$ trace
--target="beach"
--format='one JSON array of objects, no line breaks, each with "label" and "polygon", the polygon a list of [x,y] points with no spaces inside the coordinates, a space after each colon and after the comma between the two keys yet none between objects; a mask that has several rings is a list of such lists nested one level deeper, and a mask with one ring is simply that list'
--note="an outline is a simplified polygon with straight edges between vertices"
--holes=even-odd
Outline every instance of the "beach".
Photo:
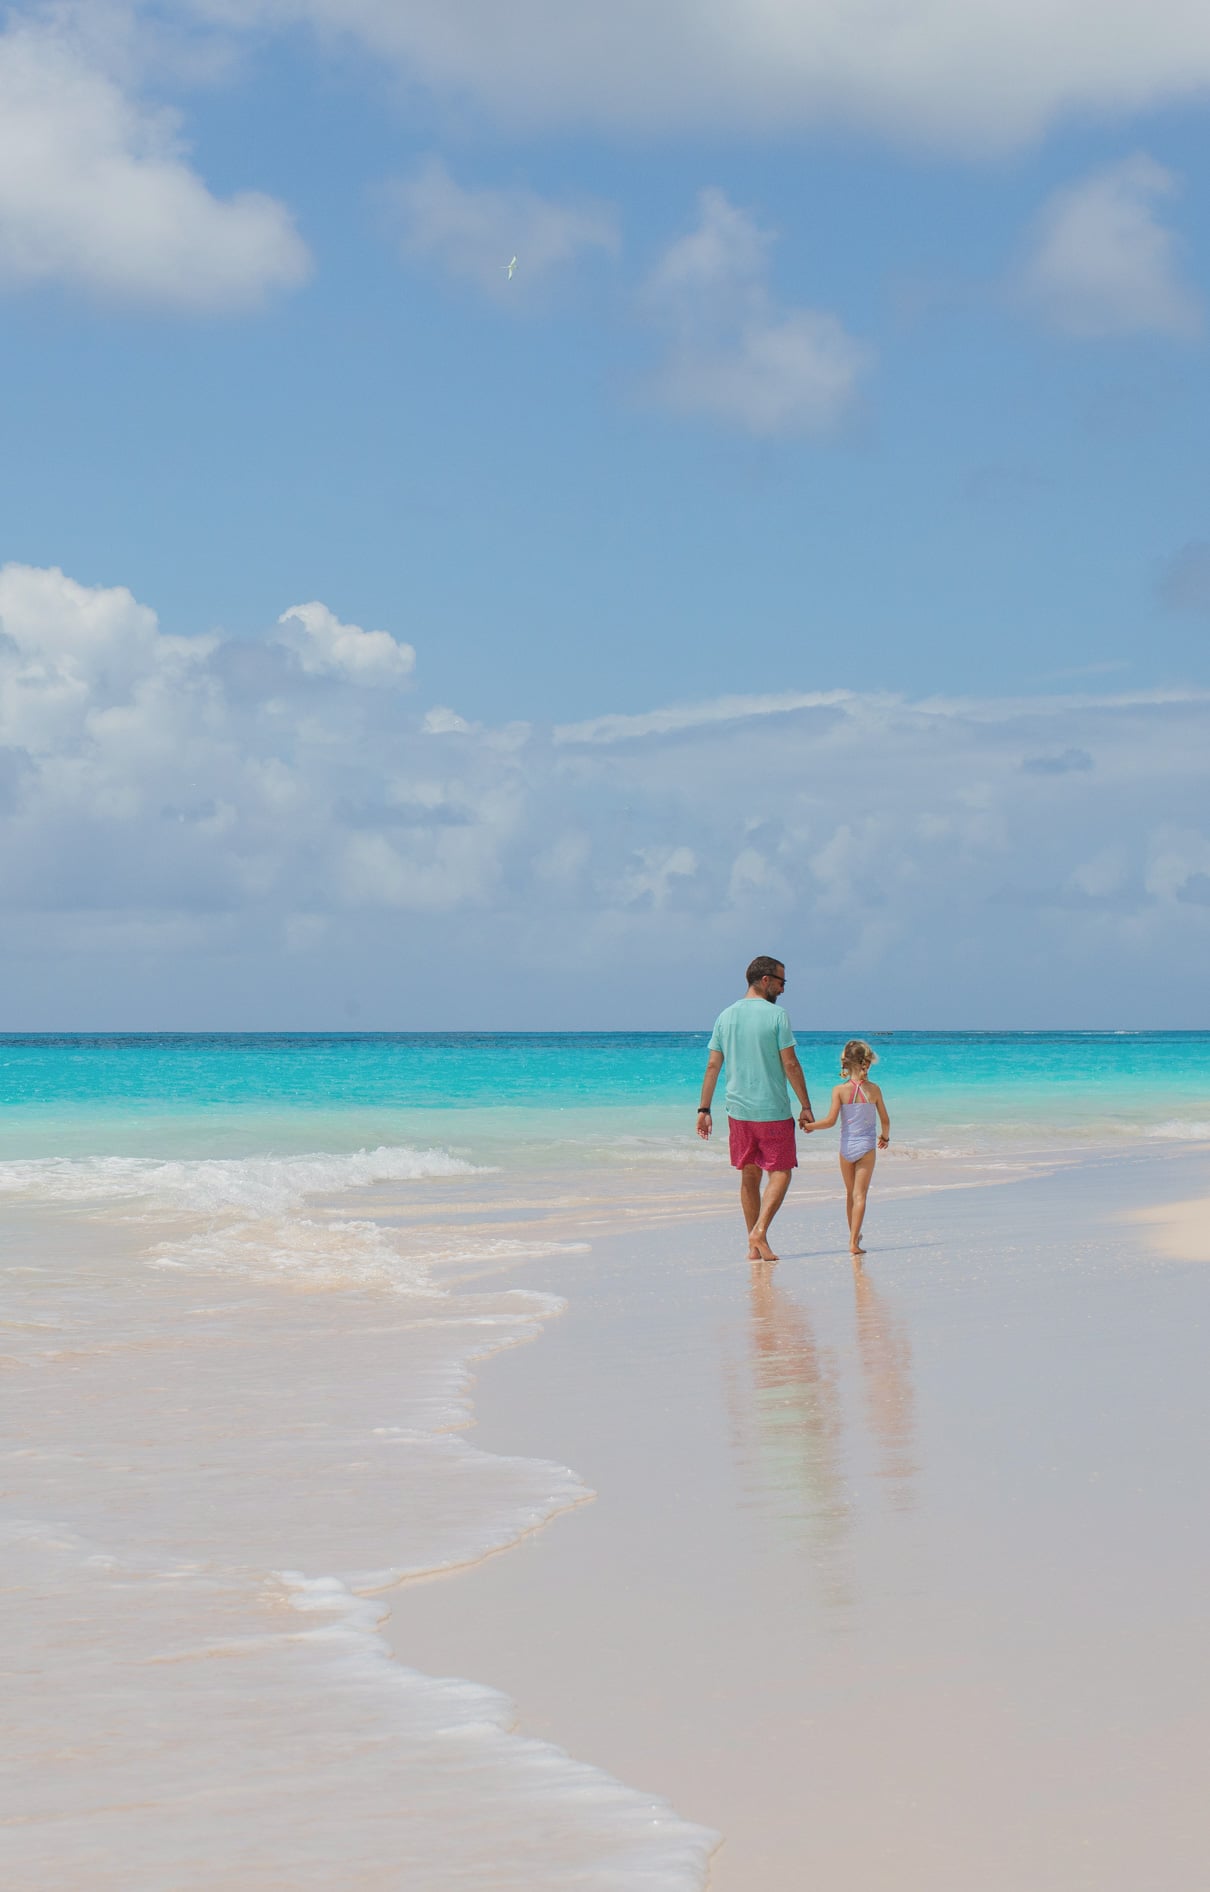
[{"label": "beach", "polygon": [[[878,1167],[862,1269],[846,1255],[832,1148],[813,1138],[777,1231],[778,1266],[748,1267],[724,1157],[696,1147],[673,1095],[704,1042],[605,1047],[650,1114],[612,1116],[535,1050],[511,1127],[500,1120],[495,1046],[475,1068],[494,1101],[455,1114],[366,1095],[367,1057],[406,1079],[410,1047],[326,1049],[323,1085],[295,1054],[295,1116],[274,1092],[282,1048],[226,1047],[185,1046],[219,1112],[165,1047],[36,1049],[4,1112],[5,1363],[18,1417],[3,1480],[10,1640],[9,1883],[33,1888],[583,1886],[776,1891],[820,1880],[869,1887],[1200,1887],[1207,1835],[1197,1759],[1205,1739],[1205,1345],[1210,1297],[1201,1206],[1210,1194],[1204,1039],[1132,1050],[1133,1117],[1108,1081],[1097,1120],[1078,1102],[1079,1135],[1039,1137],[1027,1120],[1031,1045],[1001,1047],[995,1105],[897,1118],[891,1042],[881,1072],[903,1140]],[[1188,1071],[1185,1115],[1172,1110],[1174,1055]],[[1139,1085],[1148,1056],[1169,1082]]]}]

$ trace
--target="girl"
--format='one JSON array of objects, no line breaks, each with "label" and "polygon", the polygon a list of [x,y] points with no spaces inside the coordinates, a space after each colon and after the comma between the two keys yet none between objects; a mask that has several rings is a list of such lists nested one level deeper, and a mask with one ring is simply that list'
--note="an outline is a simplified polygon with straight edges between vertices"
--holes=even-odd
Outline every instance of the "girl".
[{"label": "girl", "polygon": [[[882,1149],[889,1147],[889,1119],[880,1087],[867,1076],[878,1056],[866,1042],[854,1039],[846,1042],[841,1059],[842,1083],[833,1089],[830,1115],[803,1127],[805,1133],[831,1127],[840,1117],[840,1168],[845,1183],[851,1255],[858,1256],[864,1253],[860,1240],[868,1190],[876,1159],[875,1144]],[[875,1132],[875,1114],[880,1125],[880,1133]]]}]

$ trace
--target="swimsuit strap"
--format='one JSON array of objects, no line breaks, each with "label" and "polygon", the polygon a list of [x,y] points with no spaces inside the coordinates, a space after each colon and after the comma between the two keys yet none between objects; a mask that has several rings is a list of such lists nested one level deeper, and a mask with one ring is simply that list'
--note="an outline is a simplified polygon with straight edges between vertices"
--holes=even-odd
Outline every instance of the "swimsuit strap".
[{"label": "swimsuit strap", "polygon": [[855,1105],[859,1102],[864,1103],[868,1101],[865,1097],[862,1091],[863,1080],[859,1078],[851,1080],[853,1087],[853,1093],[850,1102]]}]

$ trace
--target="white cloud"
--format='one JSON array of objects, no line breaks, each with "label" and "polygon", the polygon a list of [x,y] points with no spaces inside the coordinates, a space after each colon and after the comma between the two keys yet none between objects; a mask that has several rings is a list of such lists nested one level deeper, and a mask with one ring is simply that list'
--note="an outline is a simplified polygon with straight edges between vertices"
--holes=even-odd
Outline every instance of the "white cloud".
[{"label": "white cloud", "polygon": [[487,111],[506,124],[662,134],[686,130],[780,132],[833,123],[976,152],[1009,148],[1037,138],[1055,123],[1146,110],[1169,101],[1198,99],[1210,89],[1210,10],[1192,0],[1051,0],[1044,6],[1005,0],[920,0],[898,7],[854,7],[849,0],[615,0],[609,5],[569,5],[563,0],[289,0],[191,0],[192,11],[244,26],[309,22],[325,34],[357,42],[451,104]]},{"label": "white cloud", "polygon": [[422,725],[423,732],[431,735],[454,734],[464,734],[470,732],[474,726],[447,706],[434,706],[425,713]]},{"label": "white cloud", "polygon": [[695,704],[673,706],[636,714],[608,714],[579,723],[555,726],[552,739],[558,744],[604,744],[675,733],[760,716],[778,715],[809,708],[829,708],[849,701],[853,693],[846,691],[726,696]]},{"label": "white cloud", "polygon": [[55,568],[40,569],[11,564],[0,568],[0,743],[57,762],[76,751],[90,729],[153,694],[169,697],[185,673],[201,664],[213,648],[212,640],[169,638],[159,633],[156,617],[124,588],[91,588],[80,585]]},{"label": "white cloud", "polygon": [[772,905],[788,905],[791,900],[791,888],[786,880],[759,851],[751,847],[742,847],[734,859],[728,881],[727,896],[730,906],[741,907],[750,903],[766,910]]},{"label": "white cloud", "polygon": [[1198,829],[1165,824],[1152,835],[1144,879],[1147,891],[1162,901],[1181,900],[1192,882],[1203,883],[1210,875],[1210,836]]},{"label": "white cloud", "polygon": [[1103,898],[1117,891],[1123,884],[1126,874],[1125,860],[1120,850],[1110,847],[1101,850],[1094,856],[1074,868],[1071,877],[1072,884],[1081,892],[1092,898]]},{"label": "white cloud", "polygon": [[1179,238],[1156,217],[1155,204],[1176,192],[1175,175],[1141,152],[1056,193],[1043,209],[1021,279],[1022,294],[1053,327],[1077,337],[1096,337],[1150,332],[1186,338],[1201,328],[1201,304],[1181,278]]},{"label": "white cloud", "polygon": [[[394,187],[393,196],[402,220],[404,249],[408,254],[433,261],[453,275],[510,305],[527,302],[531,291],[586,251],[616,252],[619,240],[615,212],[608,206],[596,203],[558,203],[526,189],[468,188],[457,183],[440,159],[431,158]],[[515,257],[517,266],[510,280],[507,265]]]},{"label": "white cloud", "polygon": [[179,311],[224,312],[257,305],[272,291],[297,287],[310,272],[310,256],[283,204],[260,192],[246,191],[226,199],[216,198],[186,160],[173,115],[135,99],[100,66],[90,62],[76,38],[17,18],[0,37],[0,285],[19,288],[45,283],[68,284],[103,299]]},{"label": "white cloud", "polygon": [[410,676],[415,664],[415,649],[382,631],[366,631],[357,626],[343,623],[322,603],[315,601],[291,607],[277,620],[282,627],[280,641],[295,652],[304,671],[313,675],[337,675],[359,684],[374,685],[398,683]]},{"label": "white cloud", "polygon": [[636,849],[632,862],[617,882],[615,896],[624,907],[665,907],[674,890],[674,882],[681,880],[690,880],[697,874],[698,862],[693,850],[683,846],[647,846]]},{"label": "white cloud", "polygon": [[873,360],[871,351],[849,335],[835,315],[807,308],[780,308],[769,289],[769,251],[773,238],[715,188],[700,193],[698,227],[671,245],[650,277],[643,300],[649,318],[669,335],[668,351],[654,384],[655,397],[676,412],[707,415],[760,436],[821,434],[834,427],[854,400],[861,378]]},{"label": "white cloud", "polygon": [[[795,1018],[933,1022],[1130,1022],[1198,1018],[1210,932],[1210,842],[1200,825],[1210,694],[1192,692],[914,702],[854,691],[742,697],[554,730],[468,726],[434,741],[424,709],[396,687],[412,668],[396,641],[319,615],[284,614],[298,650],[282,648],[274,625],[259,644],[169,636],[127,589],[84,587],[56,570],[0,569],[0,902],[10,1014],[30,1018],[31,994],[51,992],[40,1013],[48,1027],[64,1023],[63,993],[89,991],[111,1019],[120,993],[123,1022],[197,1021],[195,994],[210,994],[201,1023],[326,1021],[356,992],[367,1022],[436,1020],[425,979],[441,965],[446,995],[472,976],[483,995],[476,1022],[504,1023],[502,991],[516,994],[510,1017],[540,1026],[560,980],[565,1015],[602,1023],[603,992],[619,1021],[705,1018],[727,979],[773,937],[796,959]],[[1024,760],[1079,750],[1097,766],[1038,774]]]}]

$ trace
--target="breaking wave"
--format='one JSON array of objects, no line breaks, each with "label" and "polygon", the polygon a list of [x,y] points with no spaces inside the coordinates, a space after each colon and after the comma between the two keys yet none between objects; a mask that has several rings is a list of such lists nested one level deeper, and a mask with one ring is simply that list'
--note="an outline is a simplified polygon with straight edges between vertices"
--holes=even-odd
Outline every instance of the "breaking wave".
[{"label": "breaking wave", "polygon": [[377,1184],[453,1178],[485,1173],[481,1168],[440,1149],[417,1149],[399,1146],[341,1154],[319,1152],[292,1156],[251,1156],[243,1158],[157,1159],[140,1157],[36,1158],[0,1162],[0,1193],[46,1204],[128,1204],[162,1213],[282,1215],[301,1206],[309,1197],[328,1196]]}]

